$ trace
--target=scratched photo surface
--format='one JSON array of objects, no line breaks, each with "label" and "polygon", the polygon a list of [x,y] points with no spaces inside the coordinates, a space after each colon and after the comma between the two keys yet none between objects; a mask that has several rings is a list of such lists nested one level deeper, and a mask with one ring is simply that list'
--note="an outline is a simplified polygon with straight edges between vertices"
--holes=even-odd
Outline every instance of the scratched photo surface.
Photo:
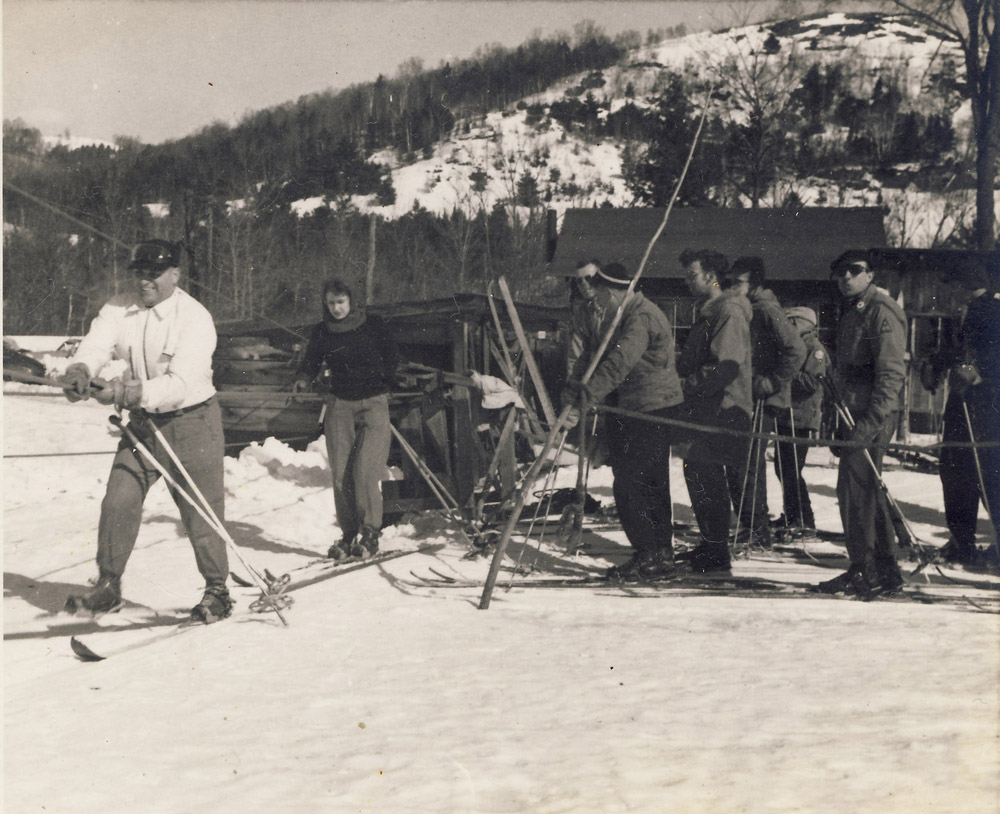
[{"label": "scratched photo surface", "polygon": [[[728,583],[616,586],[597,579],[632,553],[614,511],[611,467],[597,459],[586,471],[586,494],[598,504],[575,530],[539,496],[579,492],[575,430],[530,487],[486,603],[492,555],[506,515],[483,530],[460,520],[452,498],[397,441],[382,488],[411,477],[427,505],[389,518],[376,561],[335,566],[324,555],[340,536],[324,439],[289,444],[267,434],[227,448],[223,470],[233,616],[212,625],[182,625],[204,588],[174,498],[162,480],[148,493],[118,612],[92,619],[62,612],[67,595],[87,591],[95,577],[98,521],[119,432],[94,398],[72,405],[54,385],[109,290],[81,247],[114,234],[122,276],[128,241],[162,234],[179,216],[163,199],[141,201],[143,228],[115,232],[114,217],[63,201],[58,186],[34,187],[10,137],[28,130],[32,148],[58,158],[84,148],[164,149],[211,128],[234,128],[265,111],[291,108],[309,98],[470,61],[562,35],[570,45],[598,29],[628,51],[596,76],[591,69],[515,97],[453,112],[455,126],[416,149],[367,145],[367,155],[391,181],[392,199],[371,191],[343,204],[381,224],[412,217],[415,208],[441,217],[472,206],[543,224],[549,209],[560,225],[567,209],[636,206],[624,138],[558,122],[551,105],[593,99],[595,123],[659,88],[657,77],[700,59],[774,48],[759,21],[821,12],[820,3],[566,2],[110,2],[5,0],[3,8],[4,211],[44,211],[44,223],[5,216],[3,451],[3,807],[5,812],[235,812],[658,813],[873,812],[997,814],[1000,797],[1000,576],[900,557],[908,595],[874,602],[820,596],[805,589],[844,570],[847,560],[836,493],[837,460],[827,447],[812,448],[804,471],[819,533],[736,558]],[[917,184],[884,187],[860,170],[836,181],[799,178],[791,191],[807,206],[884,207],[888,245],[938,246],[944,229],[969,232],[974,190],[938,195]],[[862,3],[836,6],[828,38],[783,32],[780,53],[855,49],[866,69],[891,63],[901,85],[919,96],[942,46],[900,29],[845,28],[841,15],[871,9]],[[949,541],[939,475],[926,467],[889,460],[883,477],[921,545],[935,550]],[[698,536],[680,458],[669,465],[677,550],[692,546]],[[316,322],[315,306],[243,296],[246,319]],[[283,203],[291,222],[331,211],[331,195],[305,189]],[[485,289],[437,278],[405,281],[414,301]],[[8,277],[7,262],[37,228],[61,235],[50,252],[20,253]],[[317,252],[306,269],[281,267],[282,281],[330,275],[334,261]],[[472,386],[495,438],[511,402],[486,407],[490,380]],[[218,322],[237,313],[222,274],[211,295]],[[781,514],[781,487],[769,453],[766,473],[770,515]],[[245,259],[267,270],[251,282],[265,290],[281,264],[260,255]],[[968,106],[948,110],[959,138],[971,127]],[[382,305],[404,284],[402,272],[378,283]],[[992,525],[980,510],[977,544],[996,545]],[[273,586],[281,614],[261,603],[260,577]],[[234,408],[247,415],[259,408],[251,386]],[[363,250],[356,273],[364,277],[368,231],[352,237]],[[93,373],[109,380],[123,373],[120,359]],[[217,211],[242,212],[249,200],[236,195]],[[435,386],[462,389],[467,370]],[[932,445],[939,437],[919,431],[908,443]],[[332,227],[324,236],[327,255],[340,245]]]}]

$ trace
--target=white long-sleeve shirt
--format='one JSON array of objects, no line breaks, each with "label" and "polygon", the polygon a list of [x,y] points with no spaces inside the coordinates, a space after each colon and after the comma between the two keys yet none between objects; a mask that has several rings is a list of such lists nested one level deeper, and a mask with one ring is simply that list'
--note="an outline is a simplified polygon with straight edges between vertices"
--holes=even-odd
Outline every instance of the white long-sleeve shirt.
[{"label": "white long-sleeve shirt", "polygon": [[218,340],[213,320],[205,307],[183,290],[177,288],[170,297],[150,309],[142,305],[135,293],[115,296],[103,306],[74,355],[73,362],[85,364],[93,377],[111,359],[124,359],[129,367],[127,377],[144,381],[140,407],[151,412],[167,412],[202,403],[216,393],[212,379],[212,357]]}]

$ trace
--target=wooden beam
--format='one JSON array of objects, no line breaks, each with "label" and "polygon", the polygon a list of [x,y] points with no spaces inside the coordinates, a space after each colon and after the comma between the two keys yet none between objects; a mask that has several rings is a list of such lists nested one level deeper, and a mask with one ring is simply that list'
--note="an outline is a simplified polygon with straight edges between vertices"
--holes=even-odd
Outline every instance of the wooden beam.
[{"label": "wooden beam", "polygon": [[557,418],[536,361],[529,345],[508,286],[504,277],[500,276],[497,282],[507,307],[509,315],[520,345],[527,367],[530,376],[537,392],[546,421],[549,427],[553,426]]}]

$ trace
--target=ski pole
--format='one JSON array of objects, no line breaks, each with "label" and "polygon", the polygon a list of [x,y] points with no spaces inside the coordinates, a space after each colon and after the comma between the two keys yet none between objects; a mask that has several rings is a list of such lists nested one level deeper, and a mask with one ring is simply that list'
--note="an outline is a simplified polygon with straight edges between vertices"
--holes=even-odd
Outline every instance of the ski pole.
[{"label": "ski pole", "polygon": [[[204,508],[186,491],[178,483],[147,447],[121,419],[117,414],[109,417],[110,423],[121,429],[144,458],[155,467],[169,485],[189,503],[215,532],[221,537],[252,578],[277,615],[283,625],[288,626],[271,594],[270,588],[262,577],[244,558],[235,542],[222,525],[206,500]],[[165,440],[155,425],[150,421],[157,439],[162,445],[185,478],[202,501],[205,500],[176,456],[172,448]]]},{"label": "ski pole", "polygon": [[[758,491],[761,487],[760,480],[760,467],[762,456],[766,455],[767,439],[757,438],[755,451],[753,457],[753,486],[751,492],[750,519],[750,527],[748,531],[748,557],[749,555],[749,547],[753,545],[754,539],[753,535],[758,519],[756,515]],[[759,433],[763,433],[764,417],[763,400],[760,401]]]},{"label": "ski pole", "polygon": [[[473,546],[473,541],[462,526],[473,526],[462,515],[458,504],[438,478],[396,428],[390,423],[390,430],[398,442],[443,508],[447,517],[453,522],[459,525],[459,533]],[[475,534],[479,534],[478,528]]]},{"label": "ski pole", "polygon": [[540,498],[536,506],[528,528],[524,533],[525,544],[520,549],[511,574],[512,581],[520,570],[523,556],[528,547],[527,543],[532,537],[536,523],[542,510],[543,502],[542,496],[544,495],[545,514],[542,521],[542,529],[536,540],[535,553],[537,558],[540,551],[541,542],[546,533],[548,525],[548,517],[552,511],[552,504],[554,493],[554,485],[558,472],[558,462],[561,458],[568,432],[564,432],[561,436],[560,443],[552,457],[553,465],[546,474],[542,489],[538,494]]},{"label": "ski pole", "polygon": [[[785,503],[786,481],[786,477],[782,460],[781,447],[776,440],[774,453],[778,477],[782,492],[782,498],[783,504]],[[783,510],[782,514],[782,518],[786,533],[789,527],[788,513]],[[776,436],[780,435],[777,418],[776,415],[773,420],[774,431]],[[791,433],[794,434],[794,428],[791,428]],[[792,448],[794,449],[794,443]]]},{"label": "ski pole", "polygon": [[396,428],[390,424],[390,430],[402,449],[404,450],[441,504],[449,514],[460,509],[459,504],[433,472],[419,457],[413,448]]},{"label": "ski pole", "polygon": [[[804,519],[801,483],[802,483],[801,468],[799,465],[798,450],[798,444],[793,442],[792,446],[793,460],[795,475],[795,484],[797,501],[800,524],[800,528],[804,527]],[[790,434],[794,437],[796,436],[795,427],[794,408],[791,404],[789,408],[790,426]],[[807,449],[803,454],[804,456],[808,451]]]},{"label": "ski pole", "polygon": [[[915,543],[917,539],[909,523],[898,504],[890,493],[886,484],[868,449],[862,449],[865,458],[875,476],[880,489],[887,501],[890,511],[901,523],[910,539],[911,543]],[[843,400],[835,383],[832,379],[821,375],[820,381],[827,386],[831,395],[835,408],[849,430],[853,430],[856,425],[850,410]],[[923,557],[923,566],[929,561]]]},{"label": "ski pole", "polygon": [[585,396],[581,404],[581,418],[579,424],[578,457],[578,465],[575,500],[565,511],[561,523],[565,538],[560,540],[570,552],[578,548],[582,533],[583,517],[585,513],[587,492],[587,482],[589,471],[589,458],[587,451],[591,420]]},{"label": "ski pole", "polygon": [[[963,410],[970,441],[973,443],[972,450],[982,499],[988,515],[992,522],[994,519],[993,512],[987,494],[986,486],[980,459],[978,449],[975,445],[976,441],[969,411],[965,398],[962,395],[961,399]],[[1000,555],[1000,537],[994,541],[994,546]]]},{"label": "ski pole", "polygon": [[[734,546],[738,543],[739,533],[751,463],[755,461],[753,453],[758,440],[755,436],[750,439],[740,496],[736,514],[736,527],[733,539]],[[751,427],[753,434],[758,432],[758,424],[762,422],[762,400],[756,400],[754,408]],[[752,534],[752,529],[750,529],[748,535]]]}]

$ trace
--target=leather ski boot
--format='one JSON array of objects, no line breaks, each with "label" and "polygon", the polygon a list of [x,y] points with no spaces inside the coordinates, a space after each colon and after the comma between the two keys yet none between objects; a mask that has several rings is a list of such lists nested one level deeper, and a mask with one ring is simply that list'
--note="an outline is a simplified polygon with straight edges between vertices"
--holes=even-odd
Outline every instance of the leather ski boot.
[{"label": "leather ski boot", "polygon": [[731,570],[731,562],[728,543],[708,541],[703,538],[693,549],[676,555],[676,559],[687,563],[693,572],[706,573]]},{"label": "leather ski boot", "polygon": [[201,601],[191,610],[191,621],[206,624],[211,624],[226,618],[231,615],[234,605],[224,582],[212,582],[207,585]]},{"label": "leather ski boot", "polygon": [[121,608],[122,602],[120,583],[120,577],[105,574],[100,577],[92,589],[83,594],[68,596],[63,610],[70,613],[86,612],[92,614],[115,612]]},{"label": "leather ski boot", "polygon": [[379,541],[380,531],[369,526],[363,527],[359,536],[352,545],[350,551],[352,557],[358,559],[367,559],[373,556],[377,553],[379,546]]},{"label": "leather ski boot", "polygon": [[348,559],[351,555],[352,548],[358,535],[353,534],[351,535],[345,535],[342,539],[335,543],[328,549],[327,558],[331,559],[338,562]]}]

